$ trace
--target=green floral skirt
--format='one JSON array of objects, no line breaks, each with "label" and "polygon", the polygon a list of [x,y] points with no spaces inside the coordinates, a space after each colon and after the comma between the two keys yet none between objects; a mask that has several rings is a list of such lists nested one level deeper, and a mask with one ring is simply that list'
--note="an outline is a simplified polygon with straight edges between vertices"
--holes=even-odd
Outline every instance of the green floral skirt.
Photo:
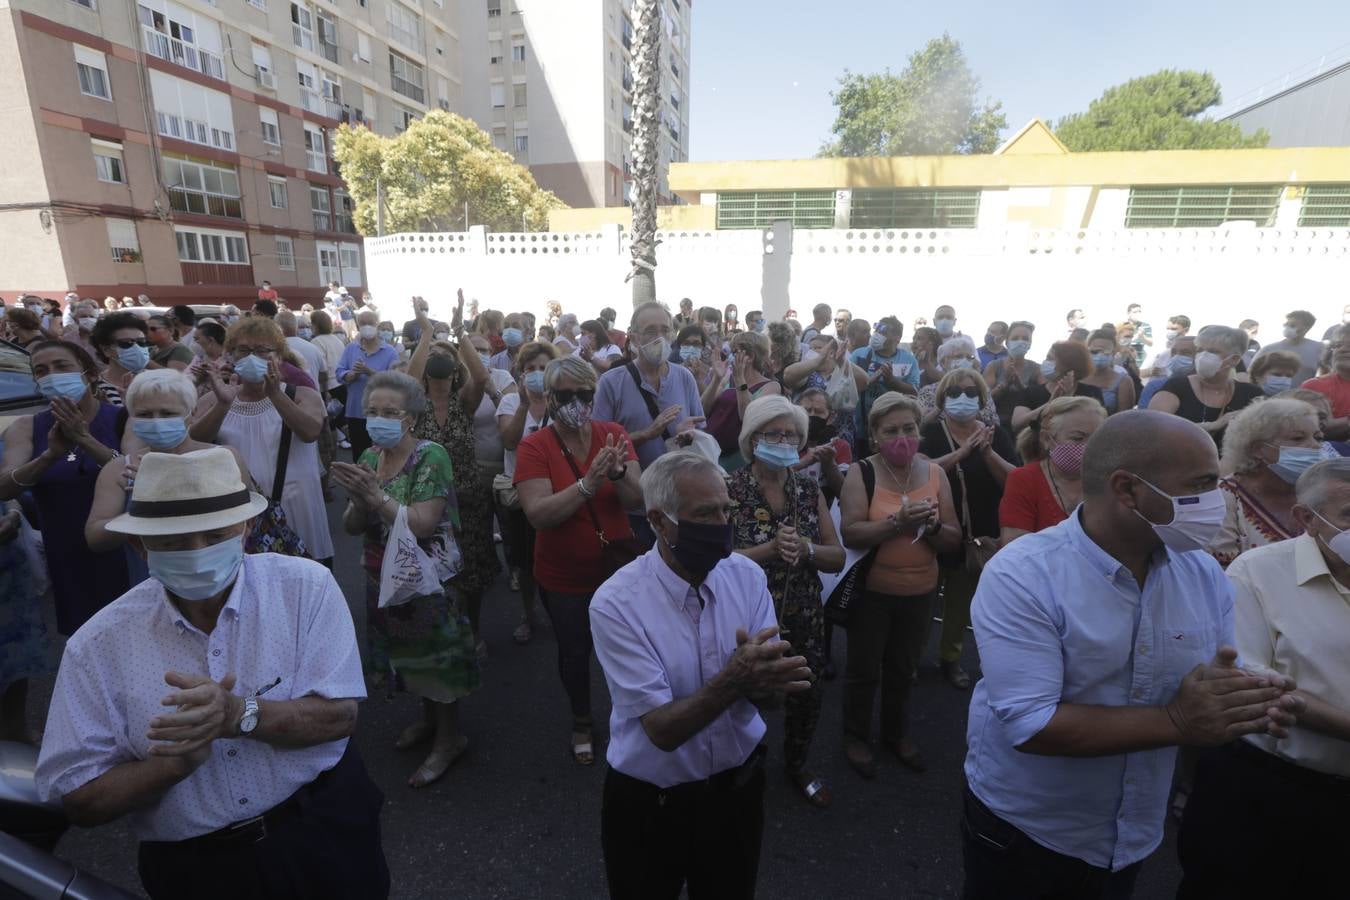
[{"label": "green floral skirt", "polygon": [[384,686],[389,697],[399,688],[434,702],[449,703],[465,697],[480,685],[481,677],[473,633],[467,618],[461,611],[458,593],[449,583],[442,594],[417,597],[401,605],[378,609],[379,572],[367,569],[366,589],[368,660],[368,672],[374,684]]}]

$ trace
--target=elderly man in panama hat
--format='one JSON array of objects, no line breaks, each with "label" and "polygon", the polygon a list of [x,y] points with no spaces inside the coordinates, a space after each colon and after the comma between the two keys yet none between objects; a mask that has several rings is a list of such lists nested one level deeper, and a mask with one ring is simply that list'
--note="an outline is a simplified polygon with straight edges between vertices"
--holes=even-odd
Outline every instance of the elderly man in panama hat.
[{"label": "elderly man in panama hat", "polygon": [[89,827],[127,815],[140,843],[138,870],[151,898],[384,898],[390,887],[380,839],[379,814],[383,800],[349,741],[365,691],[351,614],[329,570],[311,561],[270,554],[243,555],[243,540],[250,520],[265,509],[266,500],[245,487],[229,450],[214,448],[179,455],[148,453],[140,464],[127,512],[107,524],[145,555],[150,575],[82,626],[65,646],[36,775],[43,797],[59,798],[72,822]]}]

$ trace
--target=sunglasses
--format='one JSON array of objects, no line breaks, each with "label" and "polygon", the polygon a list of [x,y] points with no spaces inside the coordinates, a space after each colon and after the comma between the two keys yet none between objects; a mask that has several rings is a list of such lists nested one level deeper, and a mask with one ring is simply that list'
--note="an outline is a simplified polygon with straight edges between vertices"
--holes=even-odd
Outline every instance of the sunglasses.
[{"label": "sunglasses", "polygon": [[556,389],[552,391],[552,395],[558,405],[563,406],[570,404],[574,399],[578,400],[584,404],[589,404],[593,402],[596,391],[593,389]]},{"label": "sunglasses", "polygon": [[129,349],[133,346],[148,347],[148,341],[143,338],[138,339],[119,339],[115,340],[115,344],[121,349]]},{"label": "sunglasses", "polygon": [[948,399],[955,399],[963,395],[972,399],[979,399],[979,390],[974,387],[959,388],[957,387],[951,387],[944,392],[944,396]]}]

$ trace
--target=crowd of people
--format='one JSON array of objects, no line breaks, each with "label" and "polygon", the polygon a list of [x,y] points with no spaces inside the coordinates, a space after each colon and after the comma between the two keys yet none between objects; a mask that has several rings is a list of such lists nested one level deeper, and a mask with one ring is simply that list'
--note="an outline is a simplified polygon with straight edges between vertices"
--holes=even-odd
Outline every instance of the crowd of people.
[{"label": "crowd of people", "polygon": [[[390,882],[378,841],[381,798],[349,740],[368,689],[409,692],[422,704],[396,746],[429,750],[407,781],[417,789],[443,778],[471,740],[458,704],[481,684],[483,597],[502,574],[521,599],[515,642],[532,642],[544,615],[551,624],[576,765],[606,758],[601,838],[612,897],[753,896],[764,820],[765,712],[783,706],[782,770],[804,803],[827,808],[835,790],[810,765],[822,705],[842,703],[844,759],[862,780],[879,777],[878,747],[917,774],[928,767],[911,722],[911,690],[938,619],[937,662],[955,697],[971,689],[962,822],[966,898],[1127,897],[1170,812],[1181,818],[1182,897],[1312,892],[1334,877],[1332,846],[1347,834],[1335,804],[1350,797],[1350,675],[1341,652],[1350,618],[1350,328],[1312,338],[1313,314],[1291,311],[1279,342],[1260,346],[1256,321],[1199,327],[1178,313],[1157,336],[1137,303],[1094,330],[1076,308],[1036,362],[1036,322],[991,322],[978,340],[962,333],[950,304],[907,328],[897,315],[872,322],[820,303],[810,319],[659,302],[583,321],[550,303],[545,316],[456,305],[440,321],[420,296],[402,328],[334,283],[320,305],[292,308],[266,283],[252,307],[200,317],[187,305],[145,315],[139,300],[25,297],[0,318],[0,336],[26,350],[45,410],[16,419],[2,437],[0,540],[0,739],[27,741],[27,681],[47,671],[46,597],[65,646],[40,748],[39,787],[82,826],[129,816],[140,842],[141,879],[153,897],[174,896],[177,875],[202,866],[233,873],[218,896],[384,897]],[[358,536],[366,576],[364,636],[330,572],[335,552]],[[606,728],[592,719],[592,656],[602,669],[613,709]],[[847,636],[840,700],[829,693],[836,631]],[[982,677],[961,665],[972,625]],[[328,504],[341,502],[342,535],[330,534]]]}]

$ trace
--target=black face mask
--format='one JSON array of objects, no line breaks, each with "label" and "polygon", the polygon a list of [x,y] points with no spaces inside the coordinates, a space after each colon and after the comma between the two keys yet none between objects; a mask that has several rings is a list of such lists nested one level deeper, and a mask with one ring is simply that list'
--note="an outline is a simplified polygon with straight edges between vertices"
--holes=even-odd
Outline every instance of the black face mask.
[{"label": "black face mask", "polygon": [[452,357],[444,355],[432,355],[427,359],[425,370],[428,378],[439,379],[450,378],[458,372],[458,363]]},{"label": "black face mask", "polygon": [[733,529],[730,523],[720,525],[671,520],[677,524],[677,542],[667,545],[678,564],[693,578],[700,582],[715,568],[718,563],[731,555],[733,547]]},{"label": "black face mask", "polygon": [[829,442],[836,436],[837,430],[834,426],[830,425],[827,419],[822,417],[810,416],[809,421],[807,441],[808,446],[815,446]]}]

